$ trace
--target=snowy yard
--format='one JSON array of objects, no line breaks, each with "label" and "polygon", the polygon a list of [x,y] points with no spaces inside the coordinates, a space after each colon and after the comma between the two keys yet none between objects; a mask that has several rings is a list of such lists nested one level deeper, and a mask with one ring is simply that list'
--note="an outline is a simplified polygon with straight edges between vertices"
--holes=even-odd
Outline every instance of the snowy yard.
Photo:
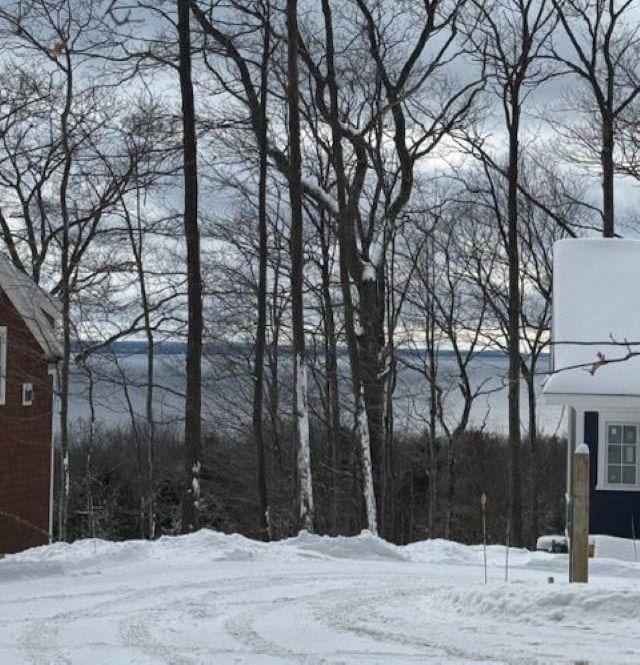
[{"label": "snowy yard", "polygon": [[32,550],[0,561],[0,664],[9,665],[27,663],[92,665],[270,663],[519,663],[638,663],[640,646],[640,564],[602,559],[592,561],[592,583],[586,587],[566,584],[566,556],[511,551],[510,583],[504,583],[504,547],[489,548],[489,585],[483,585],[482,549],[437,540],[398,548],[365,534],[355,538],[322,538],[308,535],[269,545],[203,530],[192,536],[162,539],[154,543],[87,541]]}]

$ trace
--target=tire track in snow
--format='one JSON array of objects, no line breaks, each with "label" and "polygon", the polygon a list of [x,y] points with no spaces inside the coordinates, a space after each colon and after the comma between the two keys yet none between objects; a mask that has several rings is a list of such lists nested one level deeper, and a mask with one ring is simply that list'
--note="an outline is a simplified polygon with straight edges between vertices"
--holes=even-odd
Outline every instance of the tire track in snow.
[{"label": "tire track in snow", "polygon": [[[308,665],[318,662],[302,654],[294,653],[259,635],[253,628],[257,607],[277,603],[280,599],[255,600],[243,601],[241,596],[248,592],[253,593],[257,587],[260,591],[295,586],[309,580],[308,576],[289,577],[285,576],[262,577],[233,578],[190,584],[189,588],[197,587],[199,593],[184,595],[185,585],[177,585],[166,588],[173,593],[167,608],[167,597],[136,612],[135,616],[120,620],[119,631],[125,645],[170,665],[192,665],[196,662],[212,663],[211,657],[239,654],[238,650],[207,648],[200,645],[192,648],[204,657],[198,661],[198,654],[188,658],[181,655],[180,648],[167,644],[156,635],[159,631],[159,617],[169,617],[180,620],[187,614],[197,621],[206,622],[213,618],[221,621],[224,631],[242,646],[244,655],[259,655],[291,659],[303,660]],[[247,602],[257,606],[247,611]],[[234,610],[238,607],[242,609],[238,612]],[[151,589],[155,595],[156,589]]]},{"label": "tire track in snow", "polygon": [[[306,592],[302,596],[292,598],[290,594],[274,598],[267,602],[254,602],[251,607],[228,619],[225,623],[225,628],[232,637],[240,642],[245,649],[254,654],[295,661],[307,665],[319,665],[331,663],[345,663],[344,658],[368,661],[372,658],[380,658],[387,659],[392,656],[397,663],[400,656],[401,660],[424,661],[424,653],[400,655],[397,651],[392,653],[379,649],[379,635],[374,636],[376,642],[371,650],[348,649],[312,654],[283,646],[274,639],[269,639],[254,626],[258,619],[267,623],[270,615],[282,613],[286,606],[285,616],[299,618],[306,613],[311,620],[325,627],[336,628],[328,622],[323,620],[325,614],[318,611],[318,607],[326,607],[326,615],[336,612],[336,599],[346,597],[353,598],[354,587],[361,582],[350,574],[341,575],[324,574],[314,577],[307,576],[299,579],[293,590],[299,592],[299,585],[303,585]],[[285,585],[271,583],[271,587],[284,586],[291,590],[293,585],[291,578],[284,578]],[[307,588],[317,582],[321,582],[321,588],[314,591]],[[326,584],[327,576],[337,585],[327,589]],[[272,580],[266,579],[267,584]]]},{"label": "tire track in snow", "polygon": [[119,630],[124,639],[126,645],[135,648],[155,660],[153,662],[163,662],[169,665],[192,665],[197,661],[185,657],[178,652],[177,648],[158,641],[152,634],[149,628],[149,618],[150,612],[146,612],[143,616],[134,616],[122,620],[119,625]]},{"label": "tire track in snow", "polygon": [[[128,586],[126,590],[107,592],[107,599],[104,592],[85,592],[77,594],[64,594],[47,596],[46,599],[54,604],[55,600],[99,600],[94,603],[85,603],[80,607],[70,610],[59,611],[30,621],[23,633],[18,646],[32,665],[41,665],[45,662],[49,665],[69,665],[73,662],[64,654],[59,643],[59,634],[63,628],[70,628],[75,620],[107,618],[100,614],[100,610],[116,607],[127,606],[130,600],[135,605],[141,601],[141,589],[131,590]],[[165,592],[176,588],[175,584],[151,587],[153,594]],[[195,583],[179,585],[181,589],[196,587],[200,589],[201,585]],[[226,581],[232,582],[234,578],[230,578]]]},{"label": "tire track in snow", "polygon": [[[60,645],[59,634],[63,628],[69,629],[75,620],[100,619],[100,610],[116,606],[126,608],[130,600],[135,605],[145,601],[141,597],[142,589],[126,590],[108,592],[106,599],[104,591],[88,591],[75,594],[63,593],[38,596],[10,601],[15,603],[46,602],[55,608],[58,603],[68,601],[82,601],[82,606],[71,610],[55,611],[50,614],[30,620],[23,631],[16,647],[25,657],[27,662],[33,665],[68,665],[72,664]],[[221,583],[220,592],[235,593],[238,588],[253,588],[261,577],[245,578],[239,582],[237,577],[228,577],[204,583],[216,590]],[[178,590],[183,591],[197,589],[200,593],[203,587],[202,583],[188,582],[169,585],[158,585],[144,588],[144,593],[154,597],[162,596],[166,592]],[[130,646],[140,647],[139,642]]]},{"label": "tire track in snow", "polygon": [[[72,610],[58,611],[50,615],[31,620],[24,631],[18,645],[19,649],[24,653],[30,663],[34,665],[71,665],[72,661],[64,654],[58,640],[58,635],[63,624],[67,626],[74,620],[80,618],[84,619],[90,617],[93,610],[120,602],[133,595],[132,591],[109,593],[109,600],[101,596],[101,601],[95,604]],[[90,598],[96,595],[84,596]]]},{"label": "tire track in snow", "polygon": [[244,611],[226,620],[224,625],[225,631],[239,643],[241,644],[244,649],[252,654],[259,655],[266,655],[284,658],[296,658],[297,654],[285,649],[276,643],[261,636],[254,628],[256,613],[255,609],[248,611]]},{"label": "tire track in snow", "polygon": [[[390,590],[388,583],[383,589],[364,592],[355,592],[350,595],[349,599],[336,605],[320,608],[319,614],[329,627],[339,631],[367,637],[378,643],[383,642],[389,645],[410,646],[419,650],[420,654],[396,654],[397,658],[413,657],[426,658],[444,657],[448,659],[464,660],[470,663],[495,662],[495,655],[478,654],[477,651],[471,652],[400,631],[385,630],[381,627],[390,623],[389,616],[375,611],[375,604],[388,603],[390,599],[398,599],[418,596],[427,598],[429,593],[435,592],[435,588],[427,587],[394,588]],[[522,658],[502,661],[522,665]],[[366,608],[368,614],[363,615],[363,608]]]},{"label": "tire track in snow", "polygon": [[[177,579],[173,584],[147,584],[135,589],[127,588],[105,593],[103,589],[75,595],[59,594],[60,602],[76,599],[80,605],[71,610],[58,612],[31,620],[20,641],[21,650],[33,665],[71,665],[72,652],[60,647],[60,633],[81,619],[113,624],[115,636],[99,648],[113,647],[130,654],[130,662],[134,662],[136,652],[155,663],[186,665],[254,661],[250,659],[312,664],[411,662],[495,662],[495,658],[442,644],[442,636],[433,640],[419,636],[416,626],[405,633],[402,621],[378,610],[390,601],[419,596],[427,600],[437,588],[408,586],[406,575],[385,575],[372,581],[351,571],[346,573],[324,572],[292,576],[275,574],[210,578],[195,582]],[[326,652],[320,642],[316,653],[302,652],[306,645],[276,631],[269,633],[268,625],[283,625],[292,617],[300,633],[307,627],[317,635],[326,634]],[[176,624],[188,625],[197,632],[229,638],[230,644],[203,641],[171,643],[166,636]],[[350,634],[365,641],[350,648],[333,648],[332,633]],[[429,619],[443,625],[447,614],[438,612]],[[500,660],[523,665],[527,658]],[[55,607],[55,594],[45,601]],[[84,642],[83,649],[93,646]]]},{"label": "tire track in snow", "polygon": [[23,637],[20,642],[19,646],[28,659],[28,661],[34,665],[43,665],[44,662],[48,665],[71,665],[71,661],[64,656],[56,643],[56,627],[53,619],[44,621],[40,620],[32,621],[26,629]]},{"label": "tire track in snow", "polygon": [[[240,612],[225,622],[225,629],[234,639],[239,640],[245,650],[252,654],[299,662],[306,665],[351,662],[355,660],[367,662],[425,662],[464,661],[470,663],[495,662],[495,657],[480,655],[414,636],[384,630],[380,624],[388,623],[388,618],[382,615],[370,616],[375,626],[368,625],[361,613],[375,601],[387,602],[390,597],[395,599],[410,595],[424,595],[434,589],[424,588],[416,590],[414,585],[409,589],[396,589],[406,583],[406,577],[400,575],[398,581],[386,577],[379,581],[379,590],[357,591],[362,581],[351,574],[340,575],[330,574],[314,578],[305,577],[299,581],[306,586],[330,577],[337,585],[329,589],[323,584],[320,590],[307,592],[302,597],[279,596],[267,603],[255,601],[250,609]],[[283,646],[274,639],[269,639],[254,625],[259,618],[262,623],[269,623],[269,615],[284,612],[285,617],[300,617],[305,613],[319,625],[341,633],[348,633],[371,642],[371,649],[338,649],[324,653],[311,654]],[[393,650],[394,646],[409,647],[414,652]],[[285,586],[292,588],[291,578],[287,578]],[[330,633],[326,637],[330,644]],[[522,664],[520,660],[510,662]]]}]

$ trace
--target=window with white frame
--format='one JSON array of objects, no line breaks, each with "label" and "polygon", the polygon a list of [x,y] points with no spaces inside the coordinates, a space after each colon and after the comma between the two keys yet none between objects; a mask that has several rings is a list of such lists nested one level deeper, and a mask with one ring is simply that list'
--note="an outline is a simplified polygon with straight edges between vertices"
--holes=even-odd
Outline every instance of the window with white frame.
[{"label": "window with white frame", "polygon": [[33,396],[34,392],[32,383],[24,383],[22,386],[22,406],[31,406],[33,403]]},{"label": "window with white frame", "polygon": [[625,422],[607,422],[605,430],[606,444],[606,481],[608,485],[636,485],[638,480],[637,465],[638,456],[637,452],[638,442],[638,431],[640,424]]},{"label": "window with white frame", "polygon": [[7,330],[6,326],[0,326],[0,405],[4,405],[6,401],[6,387],[7,365]]}]

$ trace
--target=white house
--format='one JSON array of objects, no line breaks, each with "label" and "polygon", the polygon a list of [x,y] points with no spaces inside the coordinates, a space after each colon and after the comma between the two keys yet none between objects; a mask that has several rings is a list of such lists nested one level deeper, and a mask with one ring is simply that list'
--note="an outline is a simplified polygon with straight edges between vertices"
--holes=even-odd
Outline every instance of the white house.
[{"label": "white house", "polygon": [[640,241],[627,239],[570,239],[558,241],[554,247],[553,315],[552,332],[552,371],[543,388],[544,403],[567,407],[569,425],[568,484],[570,488],[572,451],[583,442],[589,446],[591,460],[590,533],[630,537],[634,529],[640,529]]}]

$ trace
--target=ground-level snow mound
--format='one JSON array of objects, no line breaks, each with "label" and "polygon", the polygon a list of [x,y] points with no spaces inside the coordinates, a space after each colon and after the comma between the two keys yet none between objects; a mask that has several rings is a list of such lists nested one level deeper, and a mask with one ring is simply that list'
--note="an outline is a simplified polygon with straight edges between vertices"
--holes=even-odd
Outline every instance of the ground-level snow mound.
[{"label": "ground-level snow mound", "polygon": [[[480,566],[484,565],[485,552],[482,545],[468,545],[441,539],[433,539],[407,544],[403,549],[413,562],[426,564],[471,565]],[[510,548],[508,554],[510,566],[566,569],[566,556],[558,555],[552,555],[542,552],[532,552],[526,549]],[[507,548],[503,545],[489,545],[486,549],[487,565],[491,568],[504,567],[507,559]]]},{"label": "ground-level snow mound", "polygon": [[441,539],[428,540],[411,543],[403,548],[412,561],[420,563],[431,564],[431,563],[460,565],[481,564],[483,560],[483,556],[482,549],[475,546],[470,546],[455,542]]},{"label": "ground-level snow mound", "polygon": [[190,561],[244,561],[254,559],[266,552],[268,545],[237,534],[225,534],[205,529],[183,536],[164,536],[155,541],[133,540],[114,542],[98,539],[84,539],[69,543],[56,543],[46,546],[33,548],[19,554],[7,556],[0,564],[0,575],[10,567],[18,575],[23,569],[25,574],[36,574],[39,569],[46,575],[50,569],[56,572],[75,571],[91,568],[102,569],[122,564],[129,565],[138,562],[153,560],[182,563]]},{"label": "ground-level snow mound", "polygon": [[164,536],[152,543],[148,553],[149,558],[170,560],[176,558],[182,559],[189,558],[201,560],[220,561],[245,561],[255,559],[266,552],[268,545],[260,541],[253,540],[239,534],[227,534],[207,529],[202,529],[192,534],[177,536]]},{"label": "ground-level snow mound", "polygon": [[[10,565],[14,574],[20,576],[48,575],[52,573],[87,571],[99,572],[110,567],[155,561],[163,561],[170,565],[217,562],[238,562],[255,560],[272,561],[326,560],[339,559],[407,562],[422,565],[446,565],[482,567],[484,563],[484,551],[481,545],[466,545],[444,540],[433,540],[418,542],[403,546],[394,545],[366,531],[356,536],[322,536],[303,532],[294,538],[269,543],[253,540],[238,534],[227,534],[203,528],[196,533],[180,536],[164,536],[155,541],[133,540],[121,542],[111,542],[98,539],[86,539],[70,543],[58,543],[29,550],[20,554],[8,556],[0,564],[0,576],[8,577]],[[513,568],[539,570],[561,575],[567,572],[567,555],[511,549],[509,553],[509,565]],[[594,559],[590,565],[594,574],[636,578],[640,572],[640,564],[604,559]],[[488,546],[486,553],[490,579],[496,579],[495,570],[504,571],[507,552],[503,545]]]},{"label": "ground-level snow mound", "polygon": [[341,536],[332,537],[328,536],[320,536],[303,531],[297,536],[274,544],[275,549],[297,556],[304,556],[320,558],[333,558],[367,560],[387,560],[406,561],[410,559],[403,549],[376,536],[368,531],[363,531],[360,535],[347,537]]},{"label": "ground-level snow mound", "polygon": [[71,564],[77,567],[87,563],[95,563],[120,560],[125,561],[132,561],[144,557],[150,545],[149,541],[137,540],[132,540],[116,542],[97,539],[83,539],[72,543],[60,542],[33,548],[18,554],[7,556],[6,561],[11,563],[18,564],[30,563]]},{"label": "ground-level snow mound", "polygon": [[595,535],[590,537],[594,542],[594,556],[598,558],[615,559],[630,562],[638,562],[640,553],[640,547],[635,540],[624,538],[620,538],[609,536]]},{"label": "ground-level snow mound", "polygon": [[458,614],[473,614],[509,620],[539,624],[547,622],[573,624],[600,622],[615,622],[628,619],[634,615],[640,605],[640,589],[608,589],[583,585],[543,585],[533,588],[529,586],[525,588],[519,584],[505,584],[496,587],[484,586],[473,589],[439,591],[429,600],[444,609],[448,609]]},{"label": "ground-level snow mound", "polygon": [[286,540],[267,543],[250,539],[238,534],[226,534],[203,528],[196,533],[179,536],[164,536],[155,541],[134,540],[119,542],[113,542],[97,539],[78,540],[73,543],[59,543],[31,549],[19,554],[8,556],[0,565],[0,575],[11,566],[15,574],[24,568],[24,574],[47,574],[51,571],[62,572],[67,569],[75,571],[91,568],[102,569],[123,564],[163,560],[169,565],[179,565],[190,562],[238,562],[260,559],[265,560],[336,559],[386,560],[403,561],[410,559],[403,549],[379,538],[366,531],[357,536],[347,537],[320,536],[303,532],[297,536]]}]

